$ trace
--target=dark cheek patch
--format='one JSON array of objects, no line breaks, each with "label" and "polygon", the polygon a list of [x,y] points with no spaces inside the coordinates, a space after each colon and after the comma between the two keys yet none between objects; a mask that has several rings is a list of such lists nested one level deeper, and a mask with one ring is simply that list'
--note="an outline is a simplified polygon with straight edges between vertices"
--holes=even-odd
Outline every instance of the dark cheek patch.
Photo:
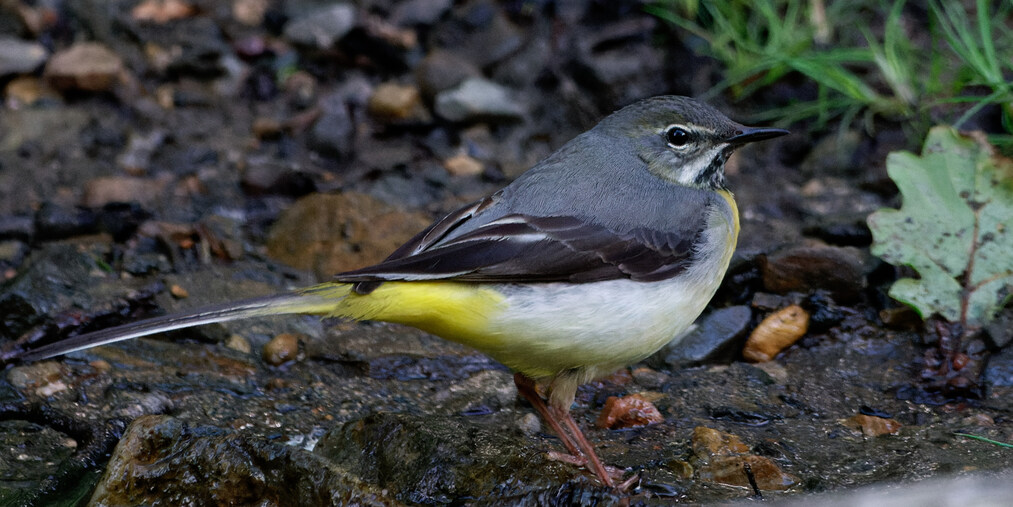
[{"label": "dark cheek patch", "polygon": [[706,185],[715,188],[725,188],[724,165],[730,155],[730,151],[722,151],[718,156],[713,159],[706,169],[701,172],[693,182],[698,185]]}]

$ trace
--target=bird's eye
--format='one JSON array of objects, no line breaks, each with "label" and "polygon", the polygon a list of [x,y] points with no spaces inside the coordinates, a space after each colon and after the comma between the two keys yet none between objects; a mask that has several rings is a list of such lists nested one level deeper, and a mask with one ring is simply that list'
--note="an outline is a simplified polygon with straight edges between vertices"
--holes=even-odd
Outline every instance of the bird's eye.
[{"label": "bird's eye", "polygon": [[680,148],[684,147],[690,143],[691,137],[690,133],[681,127],[675,126],[670,126],[665,132],[665,138],[669,146],[676,148]]}]

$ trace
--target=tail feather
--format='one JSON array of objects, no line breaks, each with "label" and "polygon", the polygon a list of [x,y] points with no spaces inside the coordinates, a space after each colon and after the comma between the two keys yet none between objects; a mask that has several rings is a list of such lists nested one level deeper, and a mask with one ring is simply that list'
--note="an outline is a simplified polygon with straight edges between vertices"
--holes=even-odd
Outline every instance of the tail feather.
[{"label": "tail feather", "polygon": [[17,354],[15,358],[25,361],[36,361],[80,350],[159,333],[206,324],[263,316],[286,314],[313,314],[324,315],[335,314],[337,308],[348,293],[350,285],[329,283],[297,291],[204,307],[196,310],[152,318],[72,337]]}]

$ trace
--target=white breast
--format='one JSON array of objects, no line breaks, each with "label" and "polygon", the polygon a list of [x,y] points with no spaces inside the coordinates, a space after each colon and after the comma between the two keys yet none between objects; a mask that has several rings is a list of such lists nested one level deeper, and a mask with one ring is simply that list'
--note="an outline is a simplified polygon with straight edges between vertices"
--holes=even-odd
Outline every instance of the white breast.
[{"label": "white breast", "polygon": [[585,369],[604,374],[647,357],[687,329],[704,309],[718,287],[729,262],[735,235],[725,220],[717,220],[721,226],[709,228],[701,249],[707,255],[698,255],[693,266],[675,278],[654,282],[616,280],[579,284],[562,283],[500,286],[509,308],[491,323],[490,331],[500,337],[482,350],[509,367],[535,378],[553,376],[566,370]]}]

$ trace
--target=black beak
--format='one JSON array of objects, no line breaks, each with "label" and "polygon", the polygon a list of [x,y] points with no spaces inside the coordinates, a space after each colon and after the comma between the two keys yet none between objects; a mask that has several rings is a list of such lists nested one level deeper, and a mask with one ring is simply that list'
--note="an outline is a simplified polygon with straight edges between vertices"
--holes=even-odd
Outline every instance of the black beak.
[{"label": "black beak", "polygon": [[789,134],[790,132],[786,130],[776,128],[744,127],[736,132],[734,135],[725,141],[733,145],[742,145],[748,143],[770,139]]}]

